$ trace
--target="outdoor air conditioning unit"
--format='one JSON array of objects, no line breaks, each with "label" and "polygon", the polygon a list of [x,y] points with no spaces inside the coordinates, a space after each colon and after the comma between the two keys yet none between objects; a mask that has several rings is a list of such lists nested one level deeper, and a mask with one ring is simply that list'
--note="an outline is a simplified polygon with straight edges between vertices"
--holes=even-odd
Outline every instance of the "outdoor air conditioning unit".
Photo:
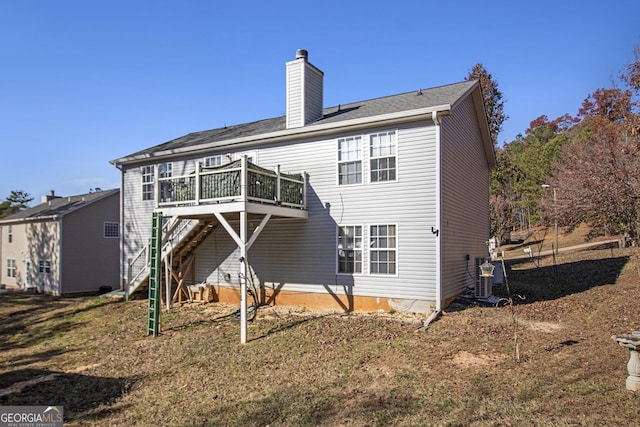
[{"label": "outdoor air conditioning unit", "polygon": [[475,281],[474,296],[477,298],[488,298],[492,296],[492,276],[481,276],[481,266],[489,260],[484,257],[475,257],[475,266],[474,273]]}]

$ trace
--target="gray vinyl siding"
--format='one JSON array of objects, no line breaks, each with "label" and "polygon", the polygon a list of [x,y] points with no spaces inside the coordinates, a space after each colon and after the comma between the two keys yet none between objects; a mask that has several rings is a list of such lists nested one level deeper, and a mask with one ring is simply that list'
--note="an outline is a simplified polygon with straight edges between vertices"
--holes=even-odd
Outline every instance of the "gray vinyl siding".
[{"label": "gray vinyl siding", "polygon": [[[444,117],[441,132],[441,192],[442,218],[441,235],[442,295],[445,299],[465,291],[468,286],[473,286],[473,277],[475,273],[474,257],[479,256],[486,257],[488,253],[486,242],[489,238],[489,168],[481,139],[477,118],[471,96],[467,98],[453,108],[451,115]],[[464,258],[469,255],[469,262]]]},{"label": "gray vinyl siding", "polygon": [[99,291],[101,286],[109,286],[113,289],[119,289],[119,238],[104,238],[104,222],[111,222],[119,223],[119,192],[108,197],[97,201],[63,217],[62,222],[62,268],[61,293],[66,294]]},{"label": "gray vinyl siding", "polygon": [[[356,295],[427,300],[435,301],[435,238],[430,228],[435,224],[435,129],[431,121],[417,125],[394,128],[373,129],[358,134],[363,136],[366,154],[369,134],[380,131],[397,130],[398,138],[397,171],[398,181],[369,184],[367,154],[363,159],[364,184],[360,185],[337,186],[337,139],[351,134],[341,134],[331,138],[301,141],[295,144],[275,145],[261,148],[258,155],[261,167],[273,167],[280,163],[283,172],[307,172],[309,181],[308,206],[309,220],[272,219],[248,253],[255,278],[266,287],[309,292],[327,292],[344,293],[346,289]],[[221,227],[196,250],[196,280],[225,285],[225,272],[232,275],[232,284],[237,284],[237,277],[239,252],[226,232]],[[381,225],[392,224],[397,226],[397,275],[369,275],[367,245],[370,225]],[[338,225],[359,225],[363,226],[364,258],[363,274],[336,274],[336,234]]]}]

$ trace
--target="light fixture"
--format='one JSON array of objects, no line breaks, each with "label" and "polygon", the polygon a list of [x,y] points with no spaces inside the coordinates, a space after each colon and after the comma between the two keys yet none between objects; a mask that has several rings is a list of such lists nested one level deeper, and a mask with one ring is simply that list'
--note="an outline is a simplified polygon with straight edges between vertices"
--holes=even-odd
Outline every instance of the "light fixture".
[{"label": "light fixture", "polygon": [[493,277],[494,268],[495,268],[493,264],[487,261],[484,262],[484,263],[479,266],[481,273],[481,277]]}]

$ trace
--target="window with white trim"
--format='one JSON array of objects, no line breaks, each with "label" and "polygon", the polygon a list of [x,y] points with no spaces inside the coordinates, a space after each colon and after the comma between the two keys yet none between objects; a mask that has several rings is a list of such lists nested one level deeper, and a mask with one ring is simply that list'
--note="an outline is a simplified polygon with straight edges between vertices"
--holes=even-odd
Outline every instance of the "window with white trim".
[{"label": "window with white trim", "polygon": [[104,222],[103,233],[103,237],[106,238],[118,238],[119,236],[119,223],[117,222]]},{"label": "window with white trim", "polygon": [[338,139],[338,185],[345,185],[362,183],[362,137],[357,136],[355,137],[351,137]]},{"label": "window with white trim", "polygon": [[8,230],[7,234],[8,238],[8,243],[12,243],[13,239],[12,225],[8,225]]},{"label": "window with white trim", "polygon": [[338,272],[347,274],[352,273],[362,273],[362,226],[339,226],[338,229],[337,254]]},{"label": "window with white trim", "polygon": [[17,267],[16,260],[8,257],[7,262],[7,276],[9,277],[16,278],[17,274]]},{"label": "window with white trim", "polygon": [[370,182],[396,181],[396,131],[391,131],[370,135],[369,153],[370,159]]},{"label": "window with white trim", "polygon": [[222,164],[222,155],[218,155],[214,156],[209,156],[204,158],[203,165],[207,168],[221,166]]},{"label": "window with white trim", "polygon": [[158,171],[160,179],[161,178],[168,178],[172,177],[172,169],[173,164],[169,162],[167,163],[163,163],[159,164]]},{"label": "window with white trim", "polygon": [[397,248],[396,225],[371,225],[369,237],[369,272],[372,274],[396,274],[397,258]]},{"label": "window with white trim", "polygon": [[154,200],[154,165],[141,166],[142,188],[142,201],[150,200]]},{"label": "window with white trim", "polygon": [[51,273],[51,261],[49,260],[40,260],[39,263],[39,272],[42,273],[48,274]]},{"label": "window with white trim", "polygon": [[[159,181],[160,189],[160,201],[163,202],[168,201],[172,201],[173,197],[173,183],[171,179]],[[173,164],[169,162],[159,164],[158,171],[159,179],[164,179],[173,177]]]}]

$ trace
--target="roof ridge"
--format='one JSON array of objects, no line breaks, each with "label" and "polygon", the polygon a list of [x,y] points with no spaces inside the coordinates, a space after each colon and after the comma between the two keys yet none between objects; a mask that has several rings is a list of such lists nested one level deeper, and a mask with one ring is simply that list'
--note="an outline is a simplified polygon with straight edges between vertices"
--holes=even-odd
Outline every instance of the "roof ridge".
[{"label": "roof ridge", "polygon": [[352,102],[343,104],[339,104],[331,107],[326,107],[323,109],[328,109],[337,108],[338,106],[343,107],[349,105],[368,102],[380,100],[388,98],[398,97],[406,95],[423,91],[431,91],[439,89],[463,84],[475,81],[476,80],[464,80],[458,82],[446,84],[441,85],[432,87],[419,88],[416,90],[409,91],[388,95],[381,96]]}]

